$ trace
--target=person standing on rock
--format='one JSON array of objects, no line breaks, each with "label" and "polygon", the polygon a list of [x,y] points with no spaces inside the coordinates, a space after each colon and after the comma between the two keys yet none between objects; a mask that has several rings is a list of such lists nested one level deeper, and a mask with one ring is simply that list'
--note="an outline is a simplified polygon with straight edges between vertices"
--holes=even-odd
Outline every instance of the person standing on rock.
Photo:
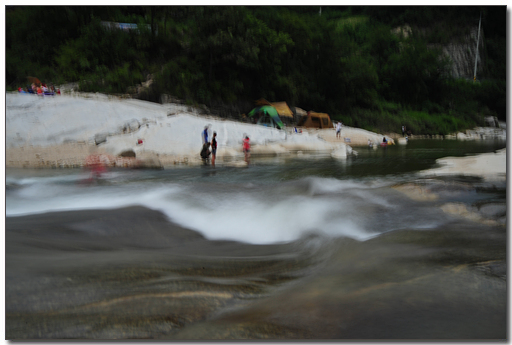
[{"label": "person standing on rock", "polygon": [[342,121],[339,121],[336,126],[336,138],[340,138],[341,136],[340,134],[342,125],[341,122]]},{"label": "person standing on rock", "polygon": [[212,158],[211,157],[212,166],[215,166],[216,153],[217,149],[217,143],[216,136],[217,136],[216,132],[213,132],[213,135],[211,144],[211,148]]}]

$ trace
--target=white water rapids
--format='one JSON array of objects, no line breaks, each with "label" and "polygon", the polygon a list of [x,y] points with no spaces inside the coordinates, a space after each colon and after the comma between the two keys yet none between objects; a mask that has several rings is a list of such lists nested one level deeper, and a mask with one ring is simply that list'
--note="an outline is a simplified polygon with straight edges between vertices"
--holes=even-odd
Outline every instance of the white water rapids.
[{"label": "white water rapids", "polygon": [[[311,234],[329,237],[339,237],[344,236],[359,240],[365,240],[385,232],[405,227],[423,229],[439,225],[443,217],[434,216],[436,209],[413,204],[384,185],[390,182],[368,183],[352,180],[339,180],[334,178],[308,177],[290,181],[272,181],[261,183],[257,180],[244,180],[236,169],[220,171],[221,176],[196,177],[191,179],[190,175],[202,168],[173,170],[171,177],[167,171],[158,172],[142,171],[113,171],[106,174],[100,181],[89,184],[87,173],[72,171],[54,176],[8,176],[6,180],[8,188],[6,198],[6,216],[17,216],[58,211],[97,209],[111,209],[137,205],[160,211],[172,221],[182,226],[199,232],[209,239],[233,240],[255,244],[264,244],[290,242]],[[264,167],[257,174],[263,173]]]}]

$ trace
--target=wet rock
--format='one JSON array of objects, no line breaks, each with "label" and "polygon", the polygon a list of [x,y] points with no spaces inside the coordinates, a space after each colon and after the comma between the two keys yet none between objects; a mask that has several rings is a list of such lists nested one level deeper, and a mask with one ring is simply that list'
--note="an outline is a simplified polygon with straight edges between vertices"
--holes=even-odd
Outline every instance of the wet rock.
[{"label": "wet rock", "polygon": [[469,207],[462,203],[447,203],[440,207],[445,213],[460,217],[468,220],[488,225],[500,225],[500,223],[495,220],[486,218],[481,215],[475,207]]},{"label": "wet rock", "polygon": [[496,116],[489,116],[484,118],[486,124],[490,127],[499,127],[499,125],[498,120]]},{"label": "wet rock", "polygon": [[7,182],[5,185],[5,190],[7,194],[8,192],[18,190],[22,188],[22,185],[16,183],[10,182],[12,183]]},{"label": "wet rock", "polygon": [[125,124],[122,128],[122,133],[125,134],[134,132],[138,130],[141,126],[140,122],[136,119],[132,119],[131,121]]},{"label": "wet rock", "polygon": [[289,152],[285,148],[278,144],[269,144],[267,145],[254,145],[251,149],[251,155],[269,155],[273,156],[276,155],[285,154]]},{"label": "wet rock", "polygon": [[[191,324],[198,323],[234,306],[243,306],[249,301],[263,297],[284,284],[299,278],[301,269],[307,269],[312,264],[309,255],[285,245],[257,246],[228,241],[209,241],[197,232],[169,223],[165,214],[140,207],[130,207],[125,209],[63,212],[52,214],[8,218],[6,235],[8,259],[6,271],[8,276],[6,339],[141,339],[154,338],[169,339],[178,331]],[[22,256],[23,251],[30,251],[34,257]],[[37,222],[37,228],[26,225]]]},{"label": "wet rock", "polygon": [[506,210],[507,212],[506,206],[505,204],[493,203],[491,204],[486,204],[482,206],[479,208],[479,212],[485,217],[490,218],[498,218],[504,216],[506,216]]},{"label": "wet rock", "polygon": [[504,125],[497,123],[498,124],[488,127],[477,127],[473,129],[464,131],[465,133],[460,132],[445,136],[445,139],[470,140],[480,140],[491,139],[506,140],[506,124]]},{"label": "wet rock", "polygon": [[163,167],[159,159],[155,158],[143,158],[145,159],[141,159],[137,160],[137,164],[136,164],[135,168],[140,169],[163,169]]},{"label": "wet rock", "polygon": [[338,149],[337,149],[332,152],[331,155],[334,158],[343,159],[347,157],[347,151],[345,147],[343,147]]},{"label": "wet rock", "polygon": [[469,138],[466,136],[467,135],[461,132],[457,133],[456,136],[457,140],[466,140]]},{"label": "wet rock", "polygon": [[502,279],[506,279],[507,270],[507,266],[505,261],[499,260],[501,261],[493,261],[481,262],[475,265],[476,269],[481,271],[488,275],[497,277]]},{"label": "wet rock", "polygon": [[98,134],[97,133],[94,137],[94,143],[97,145],[104,143],[107,141],[108,134],[102,133]]},{"label": "wet rock", "polygon": [[433,201],[438,199],[438,195],[434,193],[425,186],[422,186],[415,183],[404,183],[406,184],[397,185],[393,186],[394,189],[399,191],[403,193],[413,200],[420,201]]},{"label": "wet rock", "polygon": [[[435,193],[441,196],[445,197],[449,197],[461,195],[461,194],[470,192],[476,189],[469,183],[461,182],[457,181],[453,181],[433,180],[430,185],[426,187],[430,192]],[[471,182],[470,178],[466,178],[469,182]]]},{"label": "wet rock", "polygon": [[135,158],[136,156],[135,152],[132,150],[127,150],[122,152],[118,155],[121,157],[128,158]]}]

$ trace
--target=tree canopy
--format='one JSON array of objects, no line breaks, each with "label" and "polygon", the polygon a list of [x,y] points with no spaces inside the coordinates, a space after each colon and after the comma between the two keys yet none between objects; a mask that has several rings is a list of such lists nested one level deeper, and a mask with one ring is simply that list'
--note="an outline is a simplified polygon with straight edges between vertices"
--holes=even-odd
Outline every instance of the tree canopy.
[{"label": "tree canopy", "polygon": [[[427,7],[423,6],[361,7],[353,6],[77,6],[7,6],[6,11],[6,83],[12,89],[26,85],[26,76],[34,76],[52,83],[79,82],[82,90],[122,94],[151,75],[154,81],[150,92],[141,97],[158,102],[160,94],[170,94],[188,102],[210,106],[232,106],[240,112],[248,111],[255,99],[263,98],[288,102],[289,106],[329,113],[333,118],[364,127],[385,127],[389,121],[381,120],[394,114],[395,121],[407,122],[406,112],[421,111],[434,115],[448,114],[460,118],[456,123],[476,124],[484,115],[493,115],[504,119],[506,111],[506,6]],[[480,14],[485,35],[480,82],[457,80],[450,76],[448,69],[450,62],[442,52],[441,46],[462,37],[470,27],[477,27]],[[102,21],[138,24],[138,29],[126,31],[106,28]],[[410,34],[401,34],[394,29],[407,25],[412,28]]]}]

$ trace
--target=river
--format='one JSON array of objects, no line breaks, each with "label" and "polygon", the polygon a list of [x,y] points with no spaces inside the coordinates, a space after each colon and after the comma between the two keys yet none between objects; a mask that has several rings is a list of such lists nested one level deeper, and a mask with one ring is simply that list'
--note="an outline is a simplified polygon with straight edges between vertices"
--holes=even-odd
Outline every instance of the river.
[{"label": "river", "polygon": [[[357,154],[340,161],[325,155],[306,154],[282,157],[252,158],[249,167],[180,166],[163,170],[110,170],[97,180],[89,180],[89,172],[77,169],[6,169],[6,339],[162,339],[166,340],[255,339],[347,339],[351,340],[454,339],[506,339],[506,184],[459,176],[438,178],[425,178],[417,172],[433,167],[437,158],[489,152],[506,147],[503,141],[410,140],[408,144],[383,148],[356,148]],[[479,215],[478,222],[443,211],[443,205],[460,203]],[[413,186],[432,198],[412,199],[399,186]]]}]

